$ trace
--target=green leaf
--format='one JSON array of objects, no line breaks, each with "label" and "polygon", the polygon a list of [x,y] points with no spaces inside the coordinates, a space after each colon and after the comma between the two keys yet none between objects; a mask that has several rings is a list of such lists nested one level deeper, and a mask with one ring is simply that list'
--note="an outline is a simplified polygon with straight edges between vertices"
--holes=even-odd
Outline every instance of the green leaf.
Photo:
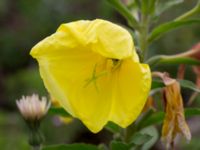
[{"label": "green leaf", "polygon": [[149,150],[154,146],[152,145],[156,145],[155,144],[159,139],[159,135],[160,137],[158,130],[155,126],[150,126],[148,127],[141,130],[140,129],[140,133],[145,134],[149,134],[147,135],[151,136],[151,139],[147,141],[147,142],[143,144],[140,150]]},{"label": "green leaf", "polygon": [[136,29],[138,29],[138,25],[137,21],[126,6],[119,0],[107,0],[120,14],[126,18],[130,26]]},{"label": "green leaf", "polygon": [[196,65],[200,65],[200,61],[199,60],[187,57],[180,57],[174,58],[172,57],[170,58],[171,57],[164,59],[160,61],[160,63],[165,64],[181,64]]},{"label": "green leaf", "polygon": [[138,120],[138,121],[135,126],[136,126],[136,128],[140,129],[141,123],[142,125],[144,121],[146,121],[147,117],[148,119],[150,115],[151,116],[154,112],[155,114],[155,110],[153,108],[149,108],[147,111],[141,114],[141,118],[139,119]]},{"label": "green leaf", "polygon": [[47,146],[42,149],[43,150],[99,150],[96,146],[87,144],[70,144],[66,145],[59,145]]},{"label": "green leaf", "polygon": [[156,15],[159,16],[164,12],[172,7],[181,3],[185,1],[183,0],[167,0],[167,1],[159,3],[156,10]]},{"label": "green leaf", "polygon": [[51,107],[48,112],[48,114],[53,115],[59,115],[65,117],[70,117],[71,116],[64,108],[60,107]]},{"label": "green leaf", "polygon": [[161,88],[165,87],[164,83],[160,80],[155,80],[155,78],[152,82],[151,89]]},{"label": "green leaf", "polygon": [[186,108],[185,111],[185,115],[187,118],[190,117],[198,115],[200,115],[200,109],[198,108]]},{"label": "green leaf", "polygon": [[149,0],[142,0],[141,3],[141,9],[143,14],[147,14],[148,12],[148,6]]},{"label": "green leaf", "polygon": [[122,142],[118,141],[112,141],[111,144],[111,150],[129,150],[130,148],[130,146]]},{"label": "green leaf", "polygon": [[153,30],[148,38],[149,43],[150,43],[159,38],[166,33],[175,29],[188,25],[200,23],[200,20],[198,19],[194,20],[190,20],[180,21],[173,21],[162,24],[154,29]]},{"label": "green leaf", "polygon": [[182,87],[190,89],[197,92],[200,92],[200,90],[193,82],[186,80],[178,80],[181,86]]},{"label": "green leaf", "polygon": [[142,13],[146,15],[150,15],[150,14],[154,13],[157,1],[158,0],[142,0],[141,3],[141,7]]},{"label": "green leaf", "polygon": [[121,131],[121,127],[120,127],[116,124],[112,122],[108,122],[106,126],[105,127],[105,128],[113,133],[119,133]]},{"label": "green leaf", "polygon": [[133,143],[135,145],[140,146],[149,141],[150,139],[151,141],[152,136],[148,135],[149,134],[145,134],[138,132],[136,133],[135,133],[131,139],[131,143]]},{"label": "green leaf", "polygon": [[152,14],[155,12],[156,5],[158,0],[148,0],[149,2],[149,13]]},{"label": "green leaf", "polygon": [[149,119],[148,117],[145,121],[144,120],[140,127],[141,128],[142,128],[153,125],[157,124],[161,124],[163,122],[164,116],[164,112],[160,111],[161,112],[157,112],[153,113],[150,117],[149,115]]},{"label": "green leaf", "polygon": [[159,55],[152,57],[145,62],[148,63],[151,67],[151,68],[155,66],[155,65],[164,64],[177,64],[175,65],[180,64],[195,65],[200,65],[200,61],[199,60],[188,57],[183,57],[176,55],[169,56],[163,55]]}]

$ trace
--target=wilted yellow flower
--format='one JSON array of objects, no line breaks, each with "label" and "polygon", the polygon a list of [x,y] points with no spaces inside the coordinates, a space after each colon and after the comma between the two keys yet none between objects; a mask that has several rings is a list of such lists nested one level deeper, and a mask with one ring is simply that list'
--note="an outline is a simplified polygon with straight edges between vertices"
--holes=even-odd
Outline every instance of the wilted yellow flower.
[{"label": "wilted yellow flower", "polygon": [[126,30],[119,26],[108,21],[98,19],[91,21],[86,21],[82,20],[61,25],[58,29],[57,32],[41,41],[32,49],[30,54],[39,62],[40,73],[46,87],[52,96],[59,101],[62,106],[73,116],[80,119],[92,132],[99,132],[108,121],[112,121],[121,126],[122,127],[126,127],[132,123],[139,115],[146,101],[151,84],[151,77],[148,65],[139,63],[138,57],[136,53],[131,35]]},{"label": "wilted yellow flower", "polygon": [[182,97],[180,91],[180,85],[177,81],[177,80],[170,78],[165,75],[163,77],[163,80],[166,86],[164,89],[164,93],[165,109],[166,112],[164,121],[162,129],[162,136],[163,140],[167,143],[167,148],[169,148],[171,144],[173,147],[173,144],[174,140],[178,133],[182,133],[188,141],[189,140],[191,139],[191,135],[190,130],[185,120],[183,102]]},{"label": "wilted yellow flower", "polygon": [[27,120],[32,120],[30,121],[40,120],[47,112],[50,106],[50,102],[49,104],[46,98],[47,97],[42,97],[42,99],[40,100],[38,95],[34,94],[31,96],[22,96],[22,98],[21,99],[16,101],[18,107],[20,111],[20,112],[26,121]]}]

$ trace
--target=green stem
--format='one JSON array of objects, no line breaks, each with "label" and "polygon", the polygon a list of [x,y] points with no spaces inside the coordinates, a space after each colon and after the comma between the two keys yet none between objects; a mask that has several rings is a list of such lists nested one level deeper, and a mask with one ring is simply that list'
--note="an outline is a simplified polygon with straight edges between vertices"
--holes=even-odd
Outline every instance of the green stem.
[{"label": "green stem", "polygon": [[142,61],[144,61],[146,57],[148,48],[148,32],[149,24],[149,20],[147,15],[143,14],[141,17],[141,23],[139,33],[139,45],[142,52]]},{"label": "green stem", "polygon": [[200,1],[198,1],[197,5],[189,11],[187,12],[175,19],[175,21],[181,21],[189,18],[195,15],[200,13]]},{"label": "green stem", "polygon": [[36,120],[34,121],[28,121],[26,122],[29,128],[29,143],[32,147],[33,150],[40,150],[40,148],[43,142],[44,142],[44,138],[42,132],[40,130],[40,121]]}]

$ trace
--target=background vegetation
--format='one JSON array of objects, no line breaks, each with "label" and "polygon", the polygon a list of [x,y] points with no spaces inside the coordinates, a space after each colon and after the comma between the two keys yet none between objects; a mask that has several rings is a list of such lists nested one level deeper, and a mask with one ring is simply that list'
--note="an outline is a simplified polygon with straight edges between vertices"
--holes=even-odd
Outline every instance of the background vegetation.
[{"label": "background vegetation", "polygon": [[[27,131],[24,123],[16,107],[15,100],[20,98],[24,94],[38,93],[41,95],[47,95],[47,93],[40,78],[36,62],[30,57],[29,52],[32,46],[45,37],[53,33],[59,25],[63,23],[81,19],[88,19],[103,18],[123,25],[127,25],[123,17],[119,14],[108,4],[106,0],[101,0],[97,1],[91,0],[16,0],[1,0],[0,3],[0,144],[2,150],[15,150],[28,149],[29,147],[27,140]],[[112,134],[108,131],[104,130],[95,135],[88,131],[78,120],[61,122],[57,116],[48,115],[42,125],[42,130],[46,138],[45,144],[67,143],[82,142],[97,144],[103,142],[107,144],[112,137]],[[195,44],[200,41],[200,26],[199,25],[193,25],[170,32],[150,46],[150,49],[148,55],[152,56],[156,54],[174,54],[188,50]],[[172,19],[190,9],[196,4],[196,0],[188,0],[178,5],[176,5],[164,13],[160,18],[158,23],[164,22]],[[180,149],[191,149],[196,150],[200,149],[199,136],[200,130],[198,117],[192,117],[188,122],[192,132],[193,137],[190,144],[180,143]],[[173,65],[163,65],[158,68],[161,71],[165,71],[170,72],[172,76],[176,77],[177,70],[177,66]],[[194,81],[194,76],[191,72],[191,67],[187,67],[186,78]],[[163,149],[159,141],[152,149]],[[187,97],[192,93],[188,92],[184,92],[184,98],[187,102]],[[193,105],[199,106],[198,97]],[[155,131],[155,135],[160,137],[160,133]]]}]

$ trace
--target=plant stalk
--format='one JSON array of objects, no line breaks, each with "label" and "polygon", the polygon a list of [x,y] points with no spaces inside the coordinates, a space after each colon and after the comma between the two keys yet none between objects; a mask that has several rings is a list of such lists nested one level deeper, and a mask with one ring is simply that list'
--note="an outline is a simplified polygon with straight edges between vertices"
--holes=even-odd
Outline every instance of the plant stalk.
[{"label": "plant stalk", "polygon": [[142,14],[141,18],[141,22],[139,32],[139,46],[142,52],[142,60],[140,61],[144,61],[145,60],[147,56],[148,44],[148,36],[149,24],[149,20],[148,15],[144,14]]},{"label": "plant stalk", "polygon": [[[139,35],[139,40],[138,38],[139,44],[139,48],[141,51],[142,52],[140,56],[141,56],[141,60],[139,61],[144,62],[147,56],[148,44],[148,40],[149,24],[149,16],[147,14],[143,13],[144,14],[141,14],[140,26],[138,30],[136,29],[138,31]],[[123,133],[124,142],[129,143],[132,135],[137,131],[137,127],[135,123],[133,123],[133,124],[126,128]]]}]

